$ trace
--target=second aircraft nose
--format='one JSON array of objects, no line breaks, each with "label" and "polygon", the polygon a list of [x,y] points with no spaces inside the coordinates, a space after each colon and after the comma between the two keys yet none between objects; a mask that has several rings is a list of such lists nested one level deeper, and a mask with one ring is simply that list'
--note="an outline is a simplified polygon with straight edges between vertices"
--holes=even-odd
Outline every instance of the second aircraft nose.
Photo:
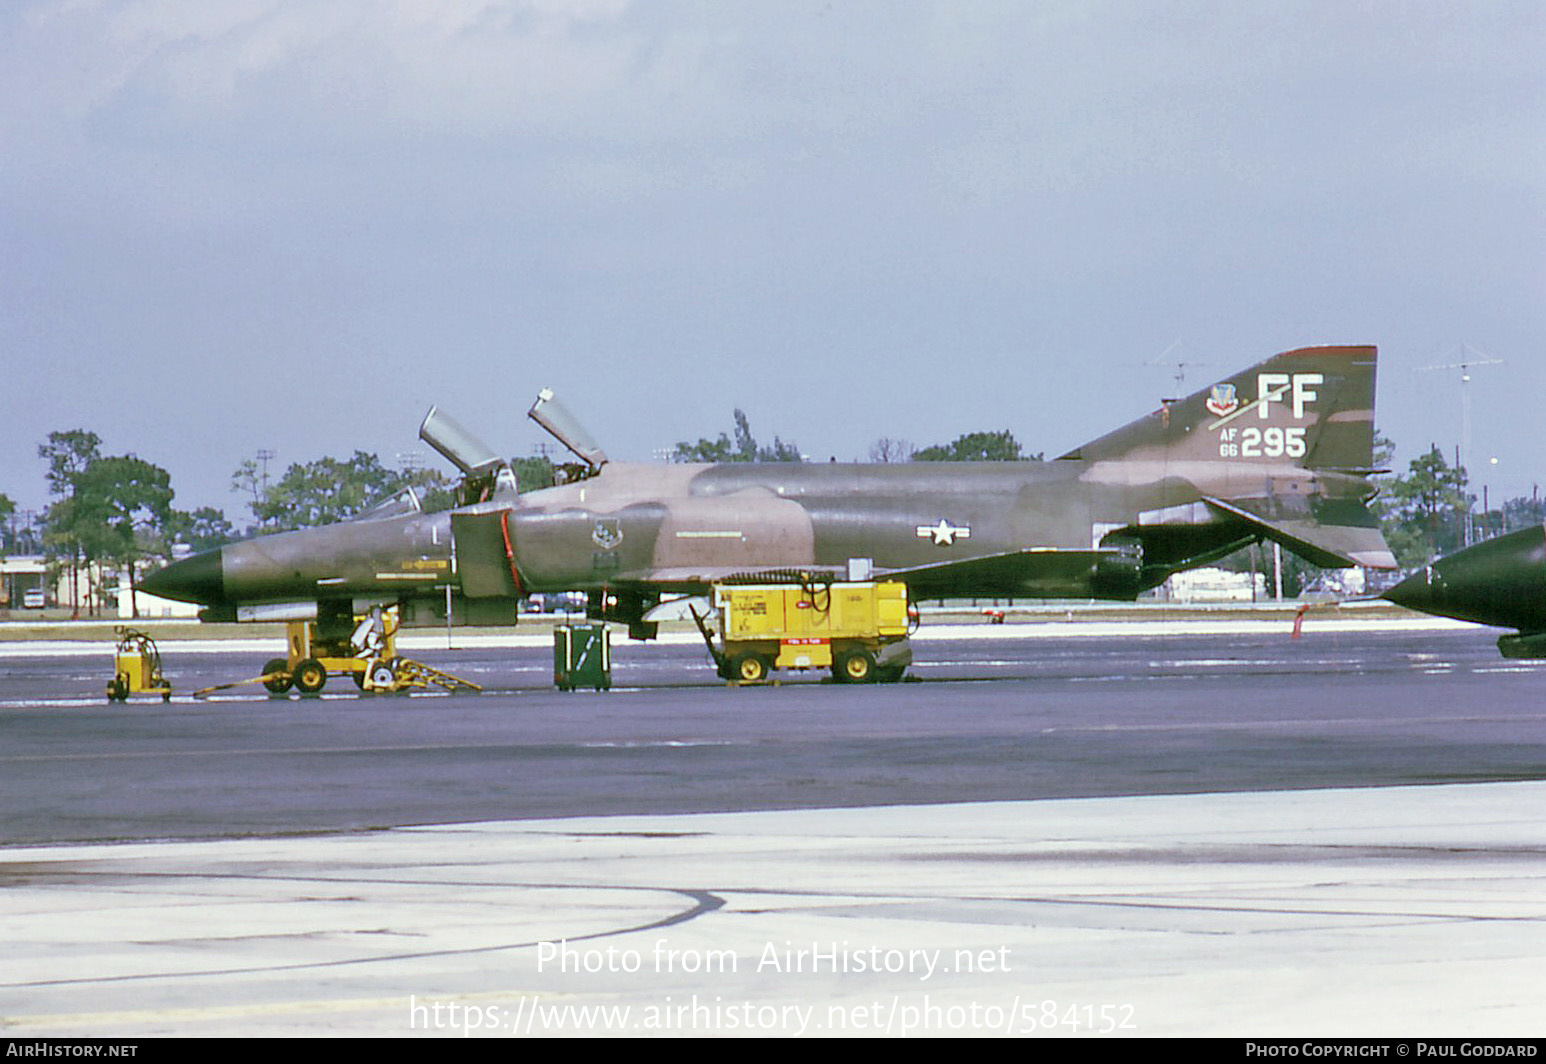
[{"label": "second aircraft nose", "polygon": [[1437,605],[1433,589],[1433,570],[1431,566],[1427,566],[1406,578],[1384,592],[1381,597],[1398,605],[1418,611],[1433,613],[1433,606]]},{"label": "second aircraft nose", "polygon": [[1527,631],[1546,630],[1546,534],[1540,526],[1517,531],[1473,546],[1431,564],[1386,592],[1383,597],[1400,605],[1441,616]]}]

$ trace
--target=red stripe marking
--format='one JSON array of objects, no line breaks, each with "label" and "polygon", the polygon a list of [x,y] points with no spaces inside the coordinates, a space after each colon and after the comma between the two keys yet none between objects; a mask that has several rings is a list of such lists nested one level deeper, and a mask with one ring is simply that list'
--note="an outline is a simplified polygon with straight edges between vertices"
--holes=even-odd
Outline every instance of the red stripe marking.
[{"label": "red stripe marking", "polygon": [[502,510],[500,514],[500,525],[508,563],[517,594],[521,593],[522,584],[516,563],[508,527],[509,510]]}]

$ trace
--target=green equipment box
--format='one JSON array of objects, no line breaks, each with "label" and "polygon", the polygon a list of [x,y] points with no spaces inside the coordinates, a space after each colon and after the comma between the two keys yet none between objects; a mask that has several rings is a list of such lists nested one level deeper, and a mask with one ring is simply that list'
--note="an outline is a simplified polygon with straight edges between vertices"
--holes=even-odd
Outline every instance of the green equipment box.
[{"label": "green equipment box", "polygon": [[571,691],[581,686],[590,686],[597,690],[608,690],[611,685],[610,634],[605,624],[559,625],[554,628],[554,683],[560,690]]}]

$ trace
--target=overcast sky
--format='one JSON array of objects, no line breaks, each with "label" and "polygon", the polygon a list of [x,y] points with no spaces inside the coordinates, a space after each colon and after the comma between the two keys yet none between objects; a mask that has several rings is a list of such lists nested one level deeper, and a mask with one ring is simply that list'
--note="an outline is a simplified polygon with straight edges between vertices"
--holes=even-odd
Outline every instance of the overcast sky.
[{"label": "overcast sky", "polygon": [[443,464],[415,436],[423,412],[437,403],[505,453],[526,453],[544,436],[523,417],[540,386],[554,386],[615,459],[650,460],[655,449],[727,430],[739,405],[760,437],[791,439],[815,459],[861,460],[881,435],[934,444],[973,430],[1010,429],[1028,450],[1057,454],[1152,409],[1184,362],[1188,392],[1281,350],[1322,342],[1380,345],[1379,423],[1404,462],[1434,441],[1451,453],[1461,434],[1460,373],[1420,367],[1488,357],[1505,360],[1473,371],[1473,453],[1496,497],[1545,486],[1546,306],[1546,3],[1312,3],[539,0],[13,0],[0,7],[0,490],[30,509],[48,499],[37,447],[51,430],[84,428],[171,471],[181,508],[213,504],[245,523],[230,472],[265,447],[284,465],[360,449]]}]

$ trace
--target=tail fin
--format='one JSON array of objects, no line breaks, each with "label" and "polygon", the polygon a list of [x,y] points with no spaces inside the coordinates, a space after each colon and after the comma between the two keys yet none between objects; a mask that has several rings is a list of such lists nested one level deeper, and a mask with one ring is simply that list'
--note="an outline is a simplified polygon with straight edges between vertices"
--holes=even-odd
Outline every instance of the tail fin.
[{"label": "tail fin", "polygon": [[1395,561],[1366,502],[1376,489],[1365,477],[1372,472],[1376,348],[1369,346],[1304,348],[1279,354],[1097,439],[1063,457],[1090,461],[1147,462],[1170,468],[1175,479],[1189,481],[1199,503],[1244,534],[1272,539],[1320,567],[1358,565],[1394,569]]},{"label": "tail fin", "polygon": [[1228,459],[1242,463],[1293,464],[1309,468],[1360,474],[1372,470],[1374,399],[1377,352],[1374,346],[1308,347],[1281,353],[1185,398],[1166,402],[1160,409],[1061,456],[1066,459],[1105,460],[1119,458],[1179,461]]}]

